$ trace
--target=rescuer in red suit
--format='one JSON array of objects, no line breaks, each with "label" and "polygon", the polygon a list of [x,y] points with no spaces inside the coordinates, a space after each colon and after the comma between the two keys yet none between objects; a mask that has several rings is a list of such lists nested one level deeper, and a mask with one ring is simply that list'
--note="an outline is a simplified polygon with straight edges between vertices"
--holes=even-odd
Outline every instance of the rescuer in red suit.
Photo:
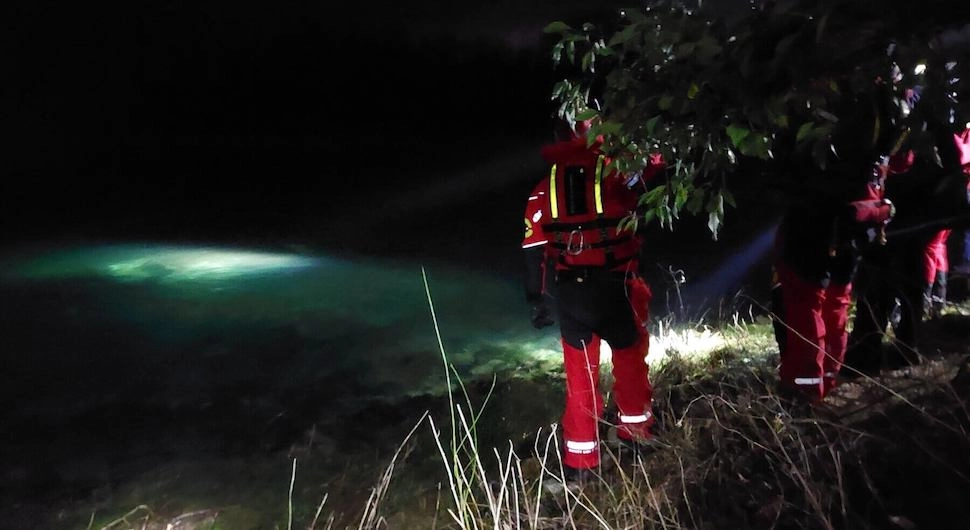
[{"label": "rescuer in red suit", "polygon": [[853,279],[861,247],[884,236],[883,228],[893,214],[892,204],[882,198],[891,133],[888,127],[873,131],[880,121],[873,113],[885,114],[876,101],[858,101],[849,99],[840,109],[833,109],[840,120],[831,137],[832,147],[823,169],[814,161],[792,159],[791,170],[795,187],[790,194],[791,202],[776,237],[775,270],[780,296],[776,301],[775,312],[779,318],[780,384],[784,390],[813,401],[822,399],[834,386],[845,355],[847,339],[846,326]]},{"label": "rescuer in red suit", "polygon": [[[857,301],[853,329],[849,335],[848,346],[843,366],[848,367],[841,372],[844,377],[853,378],[862,373],[876,372],[886,361],[882,346],[882,341],[895,306],[901,282],[900,265],[900,243],[896,238],[887,245],[873,245],[864,250],[855,284]],[[909,174],[914,162],[914,153],[910,150],[890,156],[887,171],[887,177],[882,183],[893,189],[894,181],[909,180]]]},{"label": "rescuer in red suit", "polygon": [[945,306],[947,282],[949,269],[949,262],[947,248],[947,242],[953,229],[944,229],[934,234],[932,238],[923,251],[924,293],[924,312],[933,315],[939,315]]},{"label": "rescuer in red suit", "polygon": [[[947,285],[949,269],[949,259],[947,249],[947,243],[953,228],[944,228],[934,234],[923,250],[924,294],[924,310],[938,315],[945,305],[947,297]],[[953,141],[955,148],[955,153],[963,173],[966,177],[966,187],[968,202],[970,202],[970,127],[953,135]]]},{"label": "rescuer in red suit", "polygon": [[599,390],[600,341],[606,341],[612,350],[614,384],[613,394],[618,410],[617,438],[638,444],[651,439],[652,395],[645,358],[650,344],[646,327],[651,289],[638,273],[641,239],[631,231],[617,231],[620,220],[635,211],[643,184],[663,167],[659,155],[653,157],[642,175],[626,176],[606,168],[610,160],[600,153],[601,137],[587,147],[588,122],[580,122],[566,133],[560,133],[558,142],[542,148],[542,156],[551,169],[529,197],[525,212],[525,236],[522,243],[527,263],[526,296],[533,308],[532,321],[537,328],[551,325],[546,279],[554,279],[566,379],[566,401],[562,422],[564,442],[563,461],[568,473],[596,468],[600,462],[598,425],[603,414],[604,402]]},{"label": "rescuer in red suit", "polygon": [[[899,212],[887,245],[870,249],[864,257],[860,273],[860,292],[844,375],[850,377],[919,362],[918,352],[921,322],[927,310],[939,310],[946,298],[946,273],[949,269],[946,241],[951,229],[948,223],[966,204],[967,179],[963,175],[970,173],[970,132],[951,133],[948,126],[936,125],[936,150],[939,161],[912,155],[895,157],[890,164],[887,192],[897,205]],[[883,343],[891,320],[896,334],[891,348],[884,348]]]}]

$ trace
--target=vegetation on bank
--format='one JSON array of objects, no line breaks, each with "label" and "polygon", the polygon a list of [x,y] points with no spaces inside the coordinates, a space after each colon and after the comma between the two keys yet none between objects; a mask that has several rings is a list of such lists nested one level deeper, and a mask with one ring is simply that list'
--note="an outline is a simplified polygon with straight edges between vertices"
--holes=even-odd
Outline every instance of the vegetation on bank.
[{"label": "vegetation on bank", "polygon": [[[949,528],[966,520],[968,508],[963,501],[970,495],[970,464],[965,456],[970,448],[970,415],[966,404],[970,391],[970,367],[966,342],[951,325],[956,316],[928,324],[940,334],[953,333],[955,344],[919,365],[845,383],[819,407],[788,400],[775,393],[776,356],[771,353],[771,331],[766,322],[735,325],[723,330],[725,346],[700,359],[671,355],[655,372],[660,441],[648,454],[632,455],[609,445],[599,478],[581,488],[555,487],[561,479],[555,432],[540,432],[531,451],[471,449],[441,456],[448,462],[455,501],[449,511],[439,510],[437,526],[478,528]],[[410,527],[404,514],[388,518],[388,527]]]},{"label": "vegetation on bank", "polygon": [[[489,383],[455,381],[453,399],[421,417],[382,470],[363,470],[356,476],[357,496],[327,493],[312,505],[293,504],[293,482],[309,482],[294,461],[289,492],[280,492],[281,515],[275,528],[666,528],[957,528],[970,514],[970,452],[970,341],[968,336],[969,302],[926,324],[932,338],[922,364],[846,381],[818,407],[780,397],[775,390],[777,354],[768,318],[675,330],[668,326],[655,329],[653,374],[659,442],[641,455],[619,449],[609,425],[603,424],[604,462],[597,478],[581,486],[565,484],[557,450],[560,441],[553,424],[531,431],[528,436],[495,443],[493,430],[511,433],[515,409],[527,410],[526,395],[546,404],[560,401],[562,388],[555,375],[543,384],[507,371]],[[89,528],[188,528],[235,529],[262,528],[237,510],[193,510],[173,518],[141,506],[119,518],[90,523]],[[691,348],[713,345],[712,337],[722,342],[703,356],[691,356]],[[609,389],[608,369],[603,369],[604,388]],[[492,414],[498,408],[506,423]]]},{"label": "vegetation on bank", "polygon": [[[892,150],[912,150],[917,158],[935,162],[933,174],[936,184],[951,183],[959,190],[964,181],[960,168],[938,147],[939,139],[962,131],[970,118],[970,98],[967,88],[970,46],[957,36],[965,29],[969,6],[944,0],[861,2],[850,0],[758,0],[745,7],[693,0],[651,0],[596,20],[570,24],[560,21],[550,23],[545,31],[557,38],[550,53],[562,76],[551,92],[560,116],[569,121],[595,120],[588,137],[601,136],[617,170],[628,173],[644,169],[652,153],[662,153],[668,169],[641,197],[642,213],[627,220],[633,226],[654,221],[671,230],[681,218],[703,214],[716,240],[737,190],[746,186],[781,191],[794,198],[826,183],[818,175],[846,170],[848,161],[857,160],[864,169]],[[857,116],[859,105],[882,109],[867,117]],[[852,172],[844,178],[865,178]]]}]

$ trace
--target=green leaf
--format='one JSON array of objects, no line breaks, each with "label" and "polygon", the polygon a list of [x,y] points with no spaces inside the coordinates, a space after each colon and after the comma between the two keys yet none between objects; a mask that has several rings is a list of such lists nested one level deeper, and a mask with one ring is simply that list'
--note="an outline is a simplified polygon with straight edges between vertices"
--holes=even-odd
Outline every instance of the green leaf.
[{"label": "green leaf", "polygon": [[693,215],[698,214],[702,210],[704,205],[703,201],[704,197],[704,194],[701,190],[695,189],[693,193],[687,203],[686,206],[687,211]]},{"label": "green leaf", "polygon": [[620,232],[628,230],[631,232],[636,232],[639,227],[639,218],[636,214],[632,214],[623,218],[620,222],[618,227],[618,231]]},{"label": "green leaf", "polygon": [[714,240],[718,240],[718,233],[722,223],[722,215],[720,215],[716,212],[713,211],[709,213],[708,227],[712,234]]},{"label": "green leaf", "polygon": [[603,44],[601,40],[594,48],[594,52],[601,56],[606,57],[615,55],[615,52],[613,48]]},{"label": "green leaf", "polygon": [[659,114],[647,120],[646,125],[647,136],[653,137],[657,126],[660,122],[661,116]]},{"label": "green leaf", "polygon": [[622,124],[618,122],[609,120],[607,120],[594,124],[591,131],[594,135],[613,136],[619,135],[622,128]]},{"label": "green leaf", "polygon": [[638,27],[632,24],[625,27],[620,31],[613,35],[608,42],[608,46],[613,47],[624,44],[629,41],[638,34]]},{"label": "green leaf", "polygon": [[674,205],[675,217],[677,217],[677,212],[682,209],[687,202],[689,197],[689,189],[685,186],[678,189],[676,193]]},{"label": "green leaf", "polygon": [[729,137],[733,145],[741,150],[742,141],[751,134],[750,130],[739,125],[731,124],[726,129],[726,133]]},{"label": "green leaf", "polygon": [[673,220],[672,211],[668,204],[664,203],[659,206],[658,211],[658,216],[661,226],[672,229],[673,225],[672,222]]},{"label": "green leaf", "polygon": [[796,141],[800,142],[811,135],[813,131],[814,126],[814,122],[806,122],[800,126],[797,132],[796,137]]},{"label": "green leaf", "polygon": [[564,47],[564,43],[561,41],[555,44],[552,49],[552,55],[553,62],[556,66],[561,62],[562,54]]},{"label": "green leaf", "polygon": [[664,196],[666,192],[666,186],[660,186],[653,188],[641,195],[638,205],[642,206],[656,206],[659,202],[660,198]]},{"label": "green leaf", "polygon": [[622,232],[632,225],[634,221],[629,217],[623,217],[617,225],[617,232]]},{"label": "green leaf", "polygon": [[691,100],[692,100],[696,97],[699,92],[699,86],[695,83],[691,83],[690,87],[688,89],[687,94],[687,98]]},{"label": "green leaf", "polygon": [[707,204],[707,211],[709,212],[708,227],[711,232],[714,239],[717,240],[719,231],[723,223],[724,215],[724,202],[722,193],[719,191],[711,197]]},{"label": "green leaf", "polygon": [[750,134],[744,139],[739,147],[740,150],[743,155],[754,157],[764,160],[769,158],[769,146],[768,139],[764,136],[760,134]]},{"label": "green leaf", "polygon": [[598,116],[600,112],[595,109],[591,108],[587,108],[576,115],[575,118],[576,121],[583,121],[592,119]]},{"label": "green leaf", "polygon": [[543,28],[544,33],[550,34],[555,33],[563,33],[572,30],[571,26],[561,21],[555,21],[547,25],[544,29]]},{"label": "green leaf", "polygon": [[554,100],[561,97],[566,90],[568,90],[568,81],[561,81],[556,83],[553,87],[552,95],[552,99]]},{"label": "green leaf", "polygon": [[667,95],[663,95],[659,100],[657,105],[660,110],[669,110],[671,107],[674,99],[673,96]]}]

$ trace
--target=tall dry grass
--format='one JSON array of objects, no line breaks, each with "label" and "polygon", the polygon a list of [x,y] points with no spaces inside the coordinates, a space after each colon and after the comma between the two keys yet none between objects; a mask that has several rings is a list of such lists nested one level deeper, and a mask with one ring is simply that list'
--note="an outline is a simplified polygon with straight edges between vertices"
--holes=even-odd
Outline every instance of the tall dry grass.
[{"label": "tall dry grass", "polygon": [[[500,448],[480,445],[483,412],[500,396],[489,392],[476,404],[452,367],[438,335],[439,351],[450,389],[447,412],[442,418],[426,413],[411,429],[371,488],[371,494],[352,520],[339,520],[335,511],[322,516],[327,497],[322,498],[310,522],[294,522],[290,508],[285,527],[315,529],[349,528],[572,529],[658,529],[787,528],[813,529],[884,528],[964,528],[970,513],[970,435],[970,366],[966,355],[957,354],[926,360],[922,366],[845,383],[827,401],[812,405],[777,394],[777,357],[770,322],[736,319],[720,326],[660,327],[652,344],[661,361],[652,367],[659,443],[635,453],[617,445],[613,424],[602,423],[603,462],[594,479],[579,485],[566,482],[559,456],[559,431],[555,424],[537,428],[528,445],[511,440]],[[437,455],[440,486],[425,503],[395,503],[395,497],[414,499],[414,485],[398,478],[422,430],[430,431]],[[105,528],[121,528],[147,512],[141,508]],[[701,343],[708,352],[694,357],[688,349]],[[428,300],[437,333],[433,299],[425,277]],[[604,374],[603,388],[609,391],[611,380]]]},{"label": "tall dry grass", "polygon": [[[478,448],[474,434],[476,414],[469,403],[452,402],[454,422],[450,433],[433,427],[451,494],[451,503],[443,508],[451,520],[439,527],[471,529],[634,528],[838,528],[909,527],[958,528],[970,513],[962,498],[970,498],[970,417],[966,404],[968,388],[966,359],[958,356],[940,360],[936,370],[913,370],[896,380],[871,378],[861,383],[847,383],[843,388],[870,386],[868,394],[856,398],[888,401],[892,404],[867,415],[858,413],[864,401],[850,402],[843,391],[824,403],[812,405],[777,394],[776,355],[771,350],[772,333],[767,322],[754,324],[737,321],[720,332],[725,344],[705,357],[693,358],[671,348],[653,375],[661,441],[647,453],[632,454],[611,443],[613,425],[603,424],[604,461],[596,479],[578,487],[563,480],[556,425],[537,431],[532,448]],[[925,497],[928,482],[935,485],[931,500]]]}]

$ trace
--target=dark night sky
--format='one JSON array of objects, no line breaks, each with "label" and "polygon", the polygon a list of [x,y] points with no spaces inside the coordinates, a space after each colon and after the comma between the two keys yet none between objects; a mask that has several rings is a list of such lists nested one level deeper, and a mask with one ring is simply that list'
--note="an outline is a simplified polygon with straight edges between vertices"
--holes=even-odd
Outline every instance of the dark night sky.
[{"label": "dark night sky", "polygon": [[[522,158],[517,149],[547,140],[551,106],[547,98],[554,78],[540,30],[545,23],[560,18],[584,19],[589,11],[578,2],[485,0],[459,3],[434,0],[333,5],[323,2],[252,3],[223,1],[83,3],[18,1],[7,9],[4,49],[15,51],[4,85],[2,120],[12,140],[7,142],[0,203],[5,244],[57,238],[150,238],[222,240],[326,239],[326,227],[351,204],[381,209],[454,173],[471,179],[494,178],[491,174],[468,175],[469,167],[484,166],[500,172],[529,165],[495,160],[499,154]],[[442,202],[454,205],[469,198],[441,197]]]}]

